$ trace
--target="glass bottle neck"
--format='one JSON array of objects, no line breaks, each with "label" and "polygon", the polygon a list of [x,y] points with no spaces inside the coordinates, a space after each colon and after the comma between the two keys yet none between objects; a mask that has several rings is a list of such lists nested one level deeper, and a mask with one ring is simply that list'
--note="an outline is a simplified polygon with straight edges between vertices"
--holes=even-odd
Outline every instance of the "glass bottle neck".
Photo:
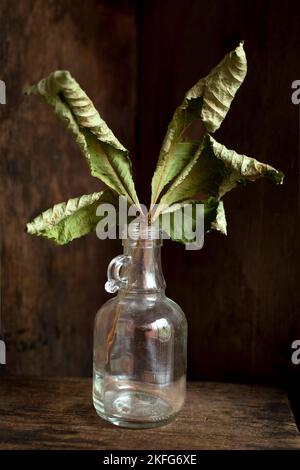
[{"label": "glass bottle neck", "polygon": [[161,240],[137,239],[138,240],[127,239],[123,241],[124,249],[124,254],[129,257],[130,261],[124,269],[124,275],[127,280],[127,286],[119,290],[122,292],[127,291],[127,292],[152,294],[161,292],[163,293],[165,289],[165,282],[162,271],[161,262]]}]

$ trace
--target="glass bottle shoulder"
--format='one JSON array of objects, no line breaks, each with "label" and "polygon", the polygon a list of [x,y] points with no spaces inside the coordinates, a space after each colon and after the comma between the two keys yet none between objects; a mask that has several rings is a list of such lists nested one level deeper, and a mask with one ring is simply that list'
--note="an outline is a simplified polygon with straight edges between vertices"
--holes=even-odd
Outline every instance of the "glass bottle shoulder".
[{"label": "glass bottle shoulder", "polygon": [[96,323],[109,321],[110,317],[114,317],[117,312],[120,319],[133,321],[139,323],[149,323],[159,320],[166,320],[168,324],[172,324],[175,326],[186,324],[186,319],[184,313],[177,303],[172,300],[162,293],[147,295],[146,294],[138,295],[136,293],[124,295],[123,293],[120,293],[113,298],[108,300],[99,310],[96,315]]}]

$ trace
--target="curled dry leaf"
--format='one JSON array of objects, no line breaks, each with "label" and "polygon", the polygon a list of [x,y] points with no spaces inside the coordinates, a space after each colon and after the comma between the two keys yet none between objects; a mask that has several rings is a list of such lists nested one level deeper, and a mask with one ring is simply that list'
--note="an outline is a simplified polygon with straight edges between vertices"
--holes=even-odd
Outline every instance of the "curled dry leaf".
[{"label": "curled dry leaf", "polygon": [[[200,203],[203,204],[204,232],[207,233],[213,230],[216,230],[227,236],[227,225],[223,202],[215,198],[211,197],[203,201],[186,201],[172,205],[161,213],[158,220],[161,228],[172,240],[186,244],[195,242],[195,238],[185,231],[187,226],[192,232],[196,230],[197,224],[197,216],[196,205]],[[186,204],[192,204],[192,210],[190,214],[186,214],[183,216],[182,210]],[[183,223],[177,224],[176,217],[180,217]],[[189,223],[184,224],[184,220]]]},{"label": "curled dry leaf", "polygon": [[206,135],[201,144],[194,143],[195,148],[198,145],[200,153],[196,163],[186,177],[182,180],[175,180],[161,200],[160,206],[170,205],[183,200],[196,198],[202,200],[211,196],[219,199],[238,184],[248,181],[254,181],[265,176],[271,179],[277,183],[282,183],[283,179],[283,174],[271,166],[260,162],[254,159],[228,149],[223,145],[219,143],[210,135]]},{"label": "curled dry leaf", "polygon": [[117,139],[97,111],[92,102],[76,81],[68,71],[55,71],[35,85],[28,87],[25,91],[26,94],[35,94],[39,95],[53,108],[55,113],[63,120],[66,126],[73,136],[80,149],[86,158],[92,175],[100,179],[108,186],[119,194],[125,196],[130,203],[139,206],[139,202],[135,190],[132,174],[132,167],[128,152]]},{"label": "curled dry leaf", "polygon": [[182,152],[178,151],[178,146],[183,140],[183,136],[187,129],[196,119],[200,119],[204,125],[207,132],[213,132],[219,128],[229,109],[232,101],[237,91],[241,85],[246,75],[247,69],[247,62],[242,42],[236,49],[225,56],[223,60],[204,78],[200,79],[186,94],[182,104],[176,110],[172,120],[169,125],[167,131],[160,153],[156,170],[153,176],[152,183],[152,195],[151,200],[152,206],[158,201],[161,194],[166,185],[170,183],[175,177],[182,178],[186,175],[197,160],[199,154],[189,151],[185,158],[182,158]]},{"label": "curled dry leaf", "polygon": [[116,197],[111,191],[107,190],[71,199],[66,202],[59,203],[52,208],[47,210],[38,216],[31,222],[27,224],[27,232],[32,235],[42,236],[53,241],[57,244],[62,245],[87,234],[95,230],[97,224],[102,218],[96,215],[97,206],[101,203],[116,203]]}]

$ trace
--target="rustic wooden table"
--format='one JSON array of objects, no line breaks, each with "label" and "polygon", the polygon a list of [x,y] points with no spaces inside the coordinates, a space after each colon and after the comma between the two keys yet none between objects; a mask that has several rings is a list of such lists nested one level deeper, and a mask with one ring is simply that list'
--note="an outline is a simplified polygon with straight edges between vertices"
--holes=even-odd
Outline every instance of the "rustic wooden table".
[{"label": "rustic wooden table", "polygon": [[293,418],[285,392],[280,389],[258,386],[217,383],[189,383],[185,408],[174,422],[162,428],[146,430],[133,430],[118,428],[102,420],[96,415],[91,402],[91,380],[82,378],[44,378],[0,377],[0,449],[116,449],[120,450],[133,449],[177,449],[300,449],[300,436]]}]

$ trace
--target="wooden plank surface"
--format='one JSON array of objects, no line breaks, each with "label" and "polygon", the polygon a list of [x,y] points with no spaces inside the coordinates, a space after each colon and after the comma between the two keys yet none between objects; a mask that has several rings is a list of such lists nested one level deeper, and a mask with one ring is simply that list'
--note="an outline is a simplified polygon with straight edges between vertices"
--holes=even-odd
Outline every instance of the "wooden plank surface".
[{"label": "wooden plank surface", "polygon": [[140,71],[138,135],[138,153],[141,157],[138,161],[139,193],[143,202],[149,200],[151,177],[166,129],[175,109],[182,101],[185,92],[224,57],[243,38],[248,62],[247,76],[215,138],[229,148],[271,164],[285,173],[284,185],[278,187],[266,179],[237,188],[225,196],[224,203],[228,226],[228,237],[222,237],[218,232],[206,235],[203,250],[187,252],[180,244],[164,241],[162,255],[168,295],[181,306],[187,317],[189,325],[188,364],[189,377],[194,380],[273,383],[286,383],[287,374],[300,383],[300,369],[291,364],[291,341],[300,337],[299,288],[300,245],[294,235],[299,233],[299,169],[298,144],[299,111],[290,98],[292,81],[300,77],[300,40],[299,29],[300,1],[230,0],[207,1],[183,0],[153,0],[137,3],[143,10],[141,30],[139,65]]},{"label": "wooden plank surface", "polygon": [[[285,382],[290,374],[295,382],[300,382],[300,368],[291,363],[291,342],[300,337],[299,272],[300,260],[298,182],[298,108],[290,101],[291,83],[300,76],[299,1],[231,0],[206,1],[184,0],[153,0],[148,2],[95,0],[1,0],[0,5],[0,46],[1,78],[7,84],[7,105],[0,105],[0,191],[2,328],[9,354],[6,370],[10,374],[88,376],[91,372],[93,318],[97,310],[109,296],[103,291],[107,266],[112,257],[121,252],[121,242],[112,240],[101,242],[93,235],[75,241],[68,247],[55,247],[45,240],[31,238],[23,232],[25,223],[40,211],[66,199],[99,190],[98,179],[90,177],[86,164],[63,125],[39,99],[24,97],[22,91],[24,84],[34,82],[57,68],[68,68],[94,101],[103,117],[136,161],[139,191],[143,203],[148,203],[151,178],[167,125],[187,89],[210,70],[240,39],[244,39],[248,58],[248,76],[216,138],[229,147],[274,165],[286,173],[285,184],[279,188],[266,181],[257,182],[231,192],[225,200],[228,223],[228,238],[216,233],[207,235],[203,251],[187,252],[181,244],[165,241],[162,255],[168,295],[182,306],[189,322],[188,361],[190,378],[196,380]],[[136,7],[142,8],[137,29]]]},{"label": "wooden plank surface", "polygon": [[135,11],[132,3],[123,1],[113,2],[90,0],[58,0],[50,2],[42,0],[1,0],[0,5],[0,79],[5,81],[7,88],[7,105],[0,105],[0,241],[2,333],[6,341],[9,357],[6,369],[11,375],[43,375],[46,369],[48,375],[71,376],[91,376],[92,336],[93,321],[97,310],[109,297],[104,288],[107,267],[111,259],[122,252],[121,242],[112,240],[100,241],[92,234],[63,247],[54,246],[51,242],[29,236],[24,231],[26,223],[41,212],[57,203],[85,194],[100,190],[103,186],[99,179],[91,177],[87,164],[64,125],[47,105],[37,98],[23,96],[24,85],[36,82],[56,69],[68,69],[93,101],[103,118],[124,145],[134,153],[136,58],[136,36]]},{"label": "wooden plank surface", "polygon": [[91,402],[91,379],[53,378],[9,378],[1,378],[0,389],[0,449],[152,449],[291,449],[300,448],[300,438],[284,390],[260,386],[213,383],[190,383],[185,407],[175,422],[161,428],[146,430],[131,430],[116,427],[102,420],[96,415]]}]

